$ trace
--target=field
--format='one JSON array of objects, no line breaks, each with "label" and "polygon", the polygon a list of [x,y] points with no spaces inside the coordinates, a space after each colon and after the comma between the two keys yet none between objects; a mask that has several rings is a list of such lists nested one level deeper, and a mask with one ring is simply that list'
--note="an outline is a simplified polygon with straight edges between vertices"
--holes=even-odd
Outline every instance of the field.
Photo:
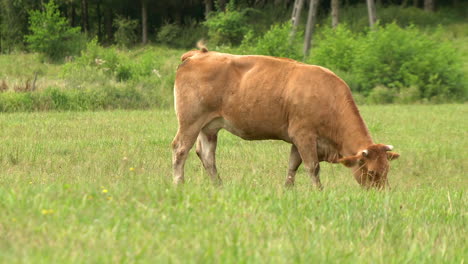
[{"label": "field", "polygon": [[393,162],[389,175],[392,191],[367,191],[360,188],[354,180],[349,170],[340,165],[322,164],[321,176],[325,189],[320,192],[310,187],[308,178],[301,168],[298,174],[296,186],[290,190],[283,187],[286,174],[289,145],[278,141],[247,142],[226,133],[221,131],[217,157],[219,173],[225,184],[219,188],[212,186],[197,157],[192,150],[186,166],[186,185],[178,188],[172,185],[170,143],[176,131],[176,120],[172,110],[44,113],[17,113],[0,115],[0,263],[248,263],[317,263],[328,262],[351,263],[465,263],[468,258],[467,232],[468,144],[468,105],[361,106],[361,111],[376,142],[394,145],[401,158]]}]

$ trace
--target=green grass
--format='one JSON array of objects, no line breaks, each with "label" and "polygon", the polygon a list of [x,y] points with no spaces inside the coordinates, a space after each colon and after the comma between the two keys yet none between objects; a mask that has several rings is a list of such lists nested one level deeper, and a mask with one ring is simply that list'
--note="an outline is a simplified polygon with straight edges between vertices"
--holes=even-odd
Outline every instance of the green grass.
[{"label": "green grass", "polygon": [[193,150],[186,166],[186,185],[178,188],[171,184],[171,158],[170,143],[176,131],[176,121],[172,110],[95,112],[31,113],[0,114],[0,263],[159,263],[163,262],[180,263],[314,263],[327,262],[350,263],[464,263],[468,259],[466,236],[468,199],[466,195],[468,163],[467,105],[396,106],[365,106],[360,109],[376,141],[394,145],[401,158],[393,162],[390,174],[391,191],[366,191],[359,187],[348,170],[340,165],[323,164],[321,175],[325,188],[321,193],[310,187],[308,178],[302,168],[298,173],[296,186],[291,191],[283,188],[287,166],[289,144],[277,141],[245,141],[221,131],[218,150],[218,167],[225,184],[220,189],[212,186]]}]

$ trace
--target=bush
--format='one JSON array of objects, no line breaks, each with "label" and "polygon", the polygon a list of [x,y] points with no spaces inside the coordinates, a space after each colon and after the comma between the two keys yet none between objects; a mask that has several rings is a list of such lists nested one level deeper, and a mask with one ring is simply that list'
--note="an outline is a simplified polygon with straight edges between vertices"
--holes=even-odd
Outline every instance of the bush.
[{"label": "bush", "polygon": [[29,21],[31,34],[25,37],[30,49],[33,51],[39,52],[45,54],[49,59],[56,60],[62,59],[66,56],[71,55],[78,54],[80,50],[84,47],[85,39],[80,33],[80,27],[69,27],[66,19],[60,16],[60,13],[57,6],[52,0],[50,2],[44,5],[44,10],[43,12],[36,10],[31,11]]},{"label": "bush", "polygon": [[[365,95],[370,95],[373,88],[382,85],[392,90],[391,95],[395,96],[408,87],[418,87],[419,93],[411,92],[412,96],[419,94],[420,98],[435,101],[443,101],[466,100],[467,93],[463,75],[461,57],[449,42],[439,40],[433,36],[427,36],[413,26],[403,29],[394,23],[384,26],[376,26],[375,30],[370,31],[365,34],[352,35],[345,25],[340,25],[336,30],[326,29],[318,40],[317,45],[312,51],[312,62],[329,68],[334,71],[338,70],[347,72],[347,78],[353,79],[350,88]],[[372,101],[379,101],[384,90],[380,89],[372,97]]]},{"label": "bush", "polygon": [[[438,25],[447,25],[459,21],[463,21],[466,16],[462,11],[464,6],[461,9],[458,14],[456,9],[451,9],[445,10],[441,8],[436,12],[425,12],[422,8],[408,7],[404,7],[397,5],[384,6],[378,7],[377,14],[380,25],[384,25],[394,23],[402,27],[413,25],[426,28],[430,27],[434,27]],[[340,23],[344,23],[348,25],[349,29],[354,32],[364,32],[368,30],[369,25],[367,8],[366,4],[357,4],[340,9]],[[331,16],[328,16],[322,23],[327,25],[331,25]]]},{"label": "bush", "polygon": [[187,21],[184,26],[179,25],[174,23],[167,23],[162,26],[157,34],[156,40],[161,43],[174,47],[183,48],[192,48],[198,40],[205,38],[206,34],[206,30],[203,25],[199,24],[195,21]]},{"label": "bush", "polygon": [[129,47],[134,44],[136,43],[137,39],[137,34],[136,34],[138,26],[138,20],[134,20],[127,18],[119,16],[117,16],[117,17],[114,21],[114,25],[117,29],[115,33],[115,38],[116,44],[122,47]]},{"label": "bush", "polygon": [[216,45],[224,44],[231,45],[235,45],[240,44],[244,36],[248,31],[247,20],[244,12],[237,11],[234,7],[234,1],[231,0],[226,8],[226,12],[212,12],[204,24],[208,29],[208,34],[212,43]]},{"label": "bush", "polygon": [[329,27],[325,27],[317,36],[315,41],[316,45],[312,52],[310,62],[326,66],[334,70],[348,71],[352,68],[354,61],[358,43],[355,34],[351,32],[346,24],[340,24],[337,28],[333,29]]},{"label": "bush", "polygon": [[418,102],[419,101],[421,97],[420,90],[419,88],[415,86],[410,86],[412,87],[402,87],[396,97],[395,100],[397,103],[401,103],[405,104]]},{"label": "bush", "polygon": [[393,102],[394,96],[394,92],[390,89],[384,86],[380,85],[371,90],[371,91],[368,97],[368,102],[372,104],[388,104]]},{"label": "bush", "polygon": [[171,44],[175,43],[184,30],[181,26],[174,23],[167,23],[162,26],[157,34],[157,41],[164,44]]},{"label": "bush", "polygon": [[268,55],[272,56],[283,57],[299,60],[302,58],[299,47],[298,47],[301,36],[300,34],[296,34],[295,39],[291,41],[290,36],[291,28],[290,23],[280,24],[274,25],[260,38],[256,42],[251,40],[252,38],[252,33],[248,34],[242,46],[246,47],[253,42],[255,46],[252,49],[253,53],[261,55]]},{"label": "bush", "polygon": [[406,87],[415,86],[420,88],[421,97],[429,99],[437,95],[452,99],[466,96],[463,85],[463,77],[461,57],[449,43],[436,40],[425,35],[413,26],[403,29],[394,24],[390,24],[384,27],[379,27],[375,30],[369,32],[360,42],[359,50],[355,59],[353,71],[360,82],[360,90],[367,91],[379,84],[395,89]]}]

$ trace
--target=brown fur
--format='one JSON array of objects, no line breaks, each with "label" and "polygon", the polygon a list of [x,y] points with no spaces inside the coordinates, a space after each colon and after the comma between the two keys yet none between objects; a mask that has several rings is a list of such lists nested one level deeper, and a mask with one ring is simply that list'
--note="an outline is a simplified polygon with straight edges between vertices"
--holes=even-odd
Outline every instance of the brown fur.
[{"label": "brown fur", "polygon": [[[180,128],[173,142],[174,182],[183,182],[183,166],[187,153],[198,137],[197,152],[213,180],[220,181],[216,171],[214,154],[216,147],[216,140],[211,140],[222,127],[244,139],[251,140],[274,139],[282,140],[293,144],[290,160],[290,168],[287,181],[289,185],[294,184],[294,176],[298,166],[303,162],[314,184],[321,187],[318,175],[320,161],[351,163],[358,158],[359,152],[368,148],[369,152],[368,162],[363,167],[386,162],[377,173],[385,180],[388,170],[388,161],[379,158],[388,151],[380,144],[374,144],[346,83],[329,70],[318,66],[309,65],[287,59],[264,56],[240,56],[209,51],[204,46],[199,50],[190,51],[182,55],[183,67],[178,67],[175,84],[175,108]],[[367,185],[367,181],[358,180],[362,185]]]}]

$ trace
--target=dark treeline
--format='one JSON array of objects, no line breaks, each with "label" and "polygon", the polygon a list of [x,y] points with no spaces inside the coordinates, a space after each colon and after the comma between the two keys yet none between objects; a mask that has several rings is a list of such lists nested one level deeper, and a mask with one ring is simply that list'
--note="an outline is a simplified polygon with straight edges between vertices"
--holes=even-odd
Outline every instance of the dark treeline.
[{"label": "dark treeline", "polygon": [[[149,40],[154,40],[159,29],[165,24],[171,23],[180,25],[203,22],[211,12],[224,11],[229,5],[228,0],[139,0],[135,1],[123,0],[54,0],[58,6],[62,16],[66,17],[71,27],[80,27],[82,32],[86,34],[88,38],[96,37],[101,44],[114,44],[115,34],[118,27],[118,19],[132,20],[138,25],[135,30],[139,41],[145,43]],[[47,0],[0,0],[0,50],[4,52],[24,47],[24,37],[28,33],[28,21],[29,13],[33,10],[42,10]],[[235,4],[236,8],[249,8],[262,9],[273,8],[280,11],[284,10],[282,19],[287,19],[294,5],[295,0],[236,0]],[[400,0],[376,0],[376,6],[396,5],[405,6],[413,6],[431,11],[444,6],[457,6],[460,0]],[[328,0],[320,0],[318,8],[318,14],[328,14],[334,1]],[[358,4],[364,4],[365,0],[340,0],[338,4],[344,8]],[[305,11],[311,1],[305,0]]]}]

